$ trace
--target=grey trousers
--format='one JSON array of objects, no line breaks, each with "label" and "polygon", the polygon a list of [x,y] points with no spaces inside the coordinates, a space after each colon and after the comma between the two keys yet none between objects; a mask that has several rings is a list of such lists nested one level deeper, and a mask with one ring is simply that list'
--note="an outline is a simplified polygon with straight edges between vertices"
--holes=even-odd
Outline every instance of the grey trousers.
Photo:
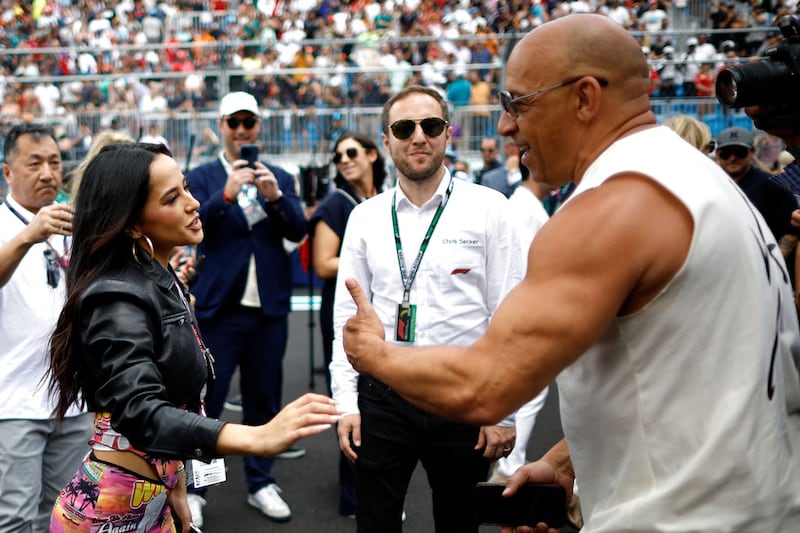
[{"label": "grey trousers", "polygon": [[91,435],[93,414],[86,413],[76,417],[66,418],[60,426],[51,420],[0,419],[0,530],[4,533],[40,533],[48,530],[52,508],[58,494],[74,475],[88,451],[88,441]]}]

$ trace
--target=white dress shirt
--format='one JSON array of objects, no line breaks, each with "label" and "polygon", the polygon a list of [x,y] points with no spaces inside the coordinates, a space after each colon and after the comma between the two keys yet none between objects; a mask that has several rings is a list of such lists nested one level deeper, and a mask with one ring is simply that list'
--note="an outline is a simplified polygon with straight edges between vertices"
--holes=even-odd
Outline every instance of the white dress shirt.
[{"label": "white dress shirt", "polygon": [[[47,392],[47,383],[42,381],[49,364],[48,342],[64,304],[66,291],[65,272],[59,271],[59,284],[54,288],[48,285],[44,252],[48,247],[43,241],[32,245],[20,262],[10,279],[0,290],[0,419],[16,419],[43,420],[50,419],[54,405]],[[0,204],[0,248],[24,229],[25,225],[6,205]],[[5,201],[29,222],[35,215],[19,204],[9,194]],[[57,235],[51,237],[50,242],[59,254],[64,255],[64,246],[69,246],[69,240]],[[66,416],[74,416],[80,413],[79,409],[71,407]]]},{"label": "white dress shirt", "polygon": [[[522,278],[524,261],[514,220],[509,213],[507,199],[497,191],[459,180],[454,180],[452,194],[434,231],[411,288],[410,303],[416,305],[416,339],[408,345],[470,345],[484,333],[499,303]],[[342,414],[358,413],[357,372],[348,361],[342,343],[342,329],[348,318],[355,314],[357,308],[343,282],[348,278],[357,278],[384,325],[386,339],[394,343],[398,307],[404,295],[392,224],[391,205],[395,192],[398,223],[406,267],[409,272],[435,212],[443,199],[451,176],[446,172],[432,198],[419,208],[412,204],[398,186],[356,206],[350,216],[344,236],[340,257],[334,308],[334,340],[331,370],[333,396]],[[513,416],[503,421],[502,425],[513,425]],[[500,365],[503,354],[500,346],[496,354]]]}]

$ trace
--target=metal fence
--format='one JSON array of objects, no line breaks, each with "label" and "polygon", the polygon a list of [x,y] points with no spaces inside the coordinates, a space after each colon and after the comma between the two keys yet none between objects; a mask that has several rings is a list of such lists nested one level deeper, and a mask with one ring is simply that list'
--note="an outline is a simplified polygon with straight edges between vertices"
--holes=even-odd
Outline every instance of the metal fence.
[{"label": "metal fence", "polygon": [[[271,160],[299,166],[326,164],[329,159],[329,152],[332,145],[333,115],[341,115],[342,121],[337,127],[364,133],[381,145],[380,106],[351,108],[333,108],[279,109],[263,111],[258,143],[262,154]],[[120,112],[115,115],[118,120],[117,127],[127,131],[132,138],[137,139],[146,133],[150,124],[158,124],[173,153],[183,166],[189,168],[216,156],[220,150],[217,113],[211,111],[200,113],[152,114],[143,115],[135,112]],[[454,132],[453,147],[459,157],[469,161],[479,161],[480,138],[497,136],[496,126],[502,112],[498,105],[486,106],[466,106],[454,109],[451,116]],[[665,99],[653,98],[650,106],[659,121],[677,114],[687,114],[706,122],[715,136],[723,129],[734,125],[752,129],[752,122],[742,111],[722,108],[715,99],[703,98],[687,99],[683,98]],[[97,131],[107,122],[108,114],[84,112],[78,120],[98,126]],[[67,165],[77,162],[83,154],[73,149],[66,154]]]}]

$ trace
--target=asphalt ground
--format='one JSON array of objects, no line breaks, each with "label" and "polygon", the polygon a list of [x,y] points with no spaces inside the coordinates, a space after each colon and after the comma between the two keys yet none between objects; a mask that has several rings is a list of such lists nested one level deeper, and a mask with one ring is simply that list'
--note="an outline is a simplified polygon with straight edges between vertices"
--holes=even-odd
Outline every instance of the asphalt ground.
[{"label": "asphalt ground", "polygon": [[[248,504],[241,457],[227,457],[228,481],[209,489],[203,531],[207,533],[230,533],[260,531],[271,531],[283,533],[306,532],[347,533],[356,532],[355,521],[338,515],[338,447],[335,431],[331,429],[319,435],[301,441],[297,444],[308,452],[303,458],[288,460],[277,459],[273,470],[284,497],[292,511],[291,521],[284,523],[274,523]],[[290,315],[289,343],[284,364],[284,401],[287,402],[309,391],[326,393],[325,376],[309,371],[322,363],[321,340],[317,326],[309,327],[309,311],[293,311]],[[419,465],[414,474],[406,497],[405,508],[407,516],[403,531],[410,533],[430,533],[434,532],[430,492],[423,469]],[[539,415],[528,448],[528,459],[537,458],[563,436],[559,420],[557,392],[552,385],[545,407]],[[238,421],[241,414],[227,410],[223,414],[223,420]],[[500,531],[497,526],[482,526],[481,532]],[[238,392],[238,375],[232,384],[232,396]],[[311,334],[313,330],[314,362],[310,356]],[[317,312],[312,315],[317,321]]]}]

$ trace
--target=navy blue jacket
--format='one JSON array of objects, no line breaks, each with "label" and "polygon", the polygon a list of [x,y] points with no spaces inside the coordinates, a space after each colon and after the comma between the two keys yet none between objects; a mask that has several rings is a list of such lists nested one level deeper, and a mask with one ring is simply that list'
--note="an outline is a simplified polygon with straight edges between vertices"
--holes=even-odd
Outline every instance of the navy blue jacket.
[{"label": "navy blue jacket", "polygon": [[209,319],[220,312],[237,306],[244,291],[250,258],[254,253],[261,308],[265,316],[278,317],[288,315],[292,288],[292,272],[290,258],[283,246],[283,238],[298,243],[306,234],[306,221],[295,188],[294,178],[281,168],[265,164],[275,176],[284,197],[274,204],[267,201],[259,194],[258,199],[269,215],[250,229],[239,206],[225,202],[222,191],[228,176],[219,158],[190,171],[186,176],[190,191],[201,204],[199,212],[204,231],[204,239],[198,248],[198,257],[206,256],[192,284],[192,292],[196,298],[196,314],[199,320]]}]

